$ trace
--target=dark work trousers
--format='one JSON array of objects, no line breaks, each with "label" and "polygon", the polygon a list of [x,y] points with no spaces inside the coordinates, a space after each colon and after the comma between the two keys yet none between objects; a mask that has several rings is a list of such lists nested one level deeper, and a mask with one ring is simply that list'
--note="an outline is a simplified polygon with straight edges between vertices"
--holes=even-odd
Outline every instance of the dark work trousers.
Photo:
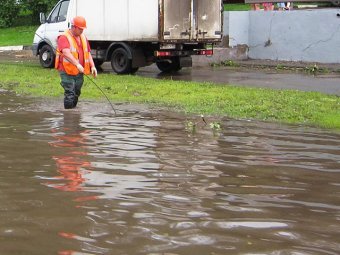
[{"label": "dark work trousers", "polygon": [[66,72],[60,71],[61,83],[61,85],[64,89],[64,108],[67,109],[75,108],[77,104],[79,96],[80,96],[83,83],[84,79],[83,74],[79,74],[74,76],[72,75],[68,75]]}]

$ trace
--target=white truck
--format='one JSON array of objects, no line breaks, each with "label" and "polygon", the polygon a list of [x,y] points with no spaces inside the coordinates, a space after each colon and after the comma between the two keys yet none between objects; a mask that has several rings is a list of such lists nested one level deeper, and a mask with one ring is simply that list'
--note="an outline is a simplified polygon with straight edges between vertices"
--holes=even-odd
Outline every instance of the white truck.
[{"label": "white truck", "polygon": [[91,47],[91,54],[97,66],[110,60],[113,71],[119,74],[135,73],[141,67],[155,63],[162,72],[178,71],[183,67],[192,67],[192,55],[212,55],[214,45],[222,40],[223,0],[60,0],[55,6],[47,17],[41,12],[40,17],[41,24],[35,34],[33,44],[33,54],[38,55],[42,67],[52,67],[54,63],[57,36],[69,28],[71,19],[76,16],[84,16],[87,22],[87,28],[84,32],[88,39]]}]

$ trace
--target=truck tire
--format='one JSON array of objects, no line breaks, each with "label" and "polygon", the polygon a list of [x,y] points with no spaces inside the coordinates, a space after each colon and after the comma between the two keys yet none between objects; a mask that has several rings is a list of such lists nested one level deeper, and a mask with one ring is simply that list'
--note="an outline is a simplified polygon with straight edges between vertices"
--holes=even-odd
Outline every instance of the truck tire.
[{"label": "truck tire", "polygon": [[172,72],[176,72],[180,70],[181,70],[180,62],[178,57],[174,57],[174,58],[162,60],[157,61],[156,64],[159,70],[166,73]]},{"label": "truck tire", "polygon": [[127,50],[124,48],[121,47],[114,50],[111,57],[111,66],[115,73],[116,72],[118,74],[130,74],[135,72],[139,69],[133,68],[132,67],[132,62],[129,58]]},{"label": "truck tire", "polygon": [[47,44],[40,49],[39,54],[39,58],[41,66],[45,68],[50,68],[54,67],[55,59],[55,54],[51,46]]}]

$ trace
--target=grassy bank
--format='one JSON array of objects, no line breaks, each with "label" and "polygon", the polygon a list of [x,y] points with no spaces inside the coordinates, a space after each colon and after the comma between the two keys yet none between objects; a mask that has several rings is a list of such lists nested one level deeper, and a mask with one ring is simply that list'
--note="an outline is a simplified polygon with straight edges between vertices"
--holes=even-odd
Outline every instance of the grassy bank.
[{"label": "grassy bank", "polygon": [[32,45],[34,34],[37,28],[37,26],[19,26],[19,27],[0,29],[0,47],[3,46],[28,45]]},{"label": "grassy bank", "polygon": [[[113,103],[118,102],[125,102],[155,104],[160,106],[164,106],[189,113],[224,116],[235,118],[246,118],[287,123],[303,124],[340,129],[340,98],[336,96],[330,96],[315,92],[304,92],[288,90],[277,90],[216,85],[217,84],[166,80],[159,80],[134,76],[121,76],[109,74],[100,74],[96,82],[105,92]],[[0,64],[0,87],[7,89],[12,89],[21,94],[40,96],[62,97],[63,91],[61,87],[57,71],[34,66],[7,64]],[[82,98],[95,99],[103,99],[102,93],[86,78]]]},{"label": "grassy bank", "polygon": [[249,4],[224,4],[224,11],[247,11],[251,10],[251,5]]}]

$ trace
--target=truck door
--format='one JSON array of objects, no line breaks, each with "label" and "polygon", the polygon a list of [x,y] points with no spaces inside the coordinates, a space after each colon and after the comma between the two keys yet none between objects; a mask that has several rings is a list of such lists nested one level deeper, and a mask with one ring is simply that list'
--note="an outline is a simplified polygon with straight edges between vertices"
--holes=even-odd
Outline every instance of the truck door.
[{"label": "truck door", "polygon": [[44,39],[50,43],[55,49],[57,44],[56,40],[59,34],[63,33],[68,27],[67,14],[68,8],[70,1],[68,0],[63,0],[65,1],[60,1],[54,8],[49,15],[45,24],[45,34]]},{"label": "truck door", "polygon": [[35,33],[33,45],[36,47],[36,52],[39,56],[40,63],[43,67],[50,68],[54,66],[55,56],[55,51],[57,44],[57,36],[67,29],[68,25],[67,18],[67,12],[70,0],[61,0],[53,9],[46,20],[41,15],[41,21],[43,24],[39,27]]},{"label": "truck door", "polygon": [[192,0],[163,0],[163,6],[161,6],[163,14],[163,40],[185,40],[192,39],[193,35],[192,34],[193,30],[192,29],[192,17],[191,13],[192,5]]},{"label": "truck door", "polygon": [[195,22],[195,28],[198,40],[204,40],[208,39],[213,40],[217,40],[221,39],[222,33],[222,5],[221,0],[194,0],[194,5],[193,3]]},{"label": "truck door", "polygon": [[163,15],[163,39],[166,40],[202,41],[207,39],[214,40],[212,41],[221,39],[222,33],[222,4],[221,0],[163,0],[163,5],[161,11],[161,18]]}]

